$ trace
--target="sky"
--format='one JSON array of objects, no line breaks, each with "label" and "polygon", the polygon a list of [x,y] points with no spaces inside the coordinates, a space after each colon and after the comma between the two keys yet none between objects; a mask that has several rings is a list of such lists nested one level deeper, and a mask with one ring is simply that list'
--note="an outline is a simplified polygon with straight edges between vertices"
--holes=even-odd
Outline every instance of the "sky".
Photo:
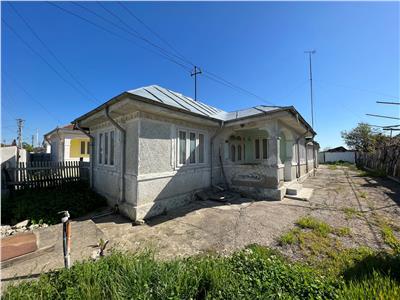
[{"label": "sky", "polygon": [[[400,106],[377,104],[376,101],[399,101],[399,24],[400,2],[327,2],[200,2],[125,2],[125,8],[116,2],[77,2],[56,2],[57,6],[44,2],[12,2],[13,10],[8,1],[1,3],[1,59],[2,141],[11,142],[16,136],[16,117],[26,120],[23,132],[24,141],[31,142],[31,137],[38,131],[40,136],[58,126],[64,125],[123,91],[154,84],[194,97],[194,80],[190,75],[191,63],[200,67],[204,73],[198,76],[198,100],[228,111],[259,105],[294,106],[311,125],[311,116],[308,56],[303,51],[316,49],[312,59],[314,87],[314,125],[321,148],[342,146],[341,131],[353,129],[359,122],[367,122],[373,125],[395,125],[400,121],[365,116],[369,113],[400,117]],[[224,80],[224,84],[210,79],[214,73]],[[234,84],[236,88],[227,87],[226,81]]]}]

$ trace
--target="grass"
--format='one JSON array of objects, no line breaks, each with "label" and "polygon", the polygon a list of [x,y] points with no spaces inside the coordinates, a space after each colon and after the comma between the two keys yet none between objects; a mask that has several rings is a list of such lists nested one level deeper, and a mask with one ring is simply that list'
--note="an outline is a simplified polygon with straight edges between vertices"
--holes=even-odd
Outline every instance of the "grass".
[{"label": "grass", "polygon": [[65,210],[69,211],[72,218],[80,217],[90,212],[106,205],[106,200],[91,190],[85,183],[79,182],[75,182],[58,187],[30,190],[24,190],[15,192],[13,196],[2,200],[2,206],[1,215],[3,224],[14,224],[17,222],[28,219],[33,223],[40,223],[55,224],[60,222],[60,216],[58,212]]},{"label": "grass", "polygon": [[363,191],[362,191],[358,193],[359,197],[366,199],[368,196],[367,192]]},{"label": "grass", "polygon": [[394,229],[398,230],[399,229],[397,225],[393,225],[388,222],[387,220],[380,216],[376,213],[374,213],[373,216],[380,230],[384,243],[388,246],[396,253],[400,256],[400,240],[396,237],[394,233]]},{"label": "grass", "polygon": [[359,169],[356,165],[349,162],[343,161],[339,160],[341,161],[331,162],[326,162],[325,164],[329,166],[327,167],[331,170],[336,170],[338,166],[339,167],[345,167],[349,169],[350,170],[355,171],[359,171]]},{"label": "grass", "polygon": [[328,224],[315,218],[307,216],[300,219],[295,224],[301,228],[304,228],[311,229],[315,232],[316,232],[322,236],[326,236],[333,231],[332,227]]},{"label": "grass", "polygon": [[343,283],[335,277],[326,276],[303,264],[290,262],[278,253],[266,248],[254,245],[229,257],[213,256],[197,256],[189,258],[163,262],[155,260],[151,253],[132,254],[116,252],[96,262],[89,262],[77,263],[69,270],[63,270],[40,276],[38,281],[26,282],[16,286],[10,286],[4,291],[3,299],[156,299],[263,299],[267,298],[300,299],[334,299],[338,297]]},{"label": "grass", "polygon": [[362,214],[363,213],[351,207],[346,207],[341,210],[345,213],[346,219],[350,219],[354,217],[360,217]]}]

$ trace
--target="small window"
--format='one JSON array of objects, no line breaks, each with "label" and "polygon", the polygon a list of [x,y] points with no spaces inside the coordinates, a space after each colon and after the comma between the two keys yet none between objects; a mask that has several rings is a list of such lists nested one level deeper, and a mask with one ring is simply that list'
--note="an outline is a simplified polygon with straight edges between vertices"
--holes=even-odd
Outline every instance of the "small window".
[{"label": "small window", "polygon": [[110,134],[110,155],[109,162],[110,160],[110,165],[114,165],[114,131],[111,131]]},{"label": "small window", "polygon": [[104,136],[104,147],[105,151],[104,156],[104,164],[108,164],[108,133],[105,133]]},{"label": "small window", "polygon": [[183,165],[186,164],[186,132],[184,131],[179,131],[179,164]]},{"label": "small window", "polygon": [[81,141],[81,147],[80,151],[81,149],[80,153],[82,154],[86,154],[85,147],[86,149],[86,142],[85,141]]},{"label": "small window", "polygon": [[190,132],[190,151],[189,162],[192,164],[196,163],[196,134],[192,132]]},{"label": "small window", "polygon": [[255,139],[255,157],[256,159],[260,159],[260,141],[259,139]]},{"label": "small window", "polygon": [[91,145],[90,142],[87,142],[87,145],[86,152],[87,150],[86,154],[90,154],[90,149]]},{"label": "small window", "polygon": [[262,142],[263,149],[262,150],[263,155],[263,159],[268,159],[268,153],[267,148],[268,148],[267,144],[268,140],[267,139],[263,139]]},{"label": "small window", "polygon": [[102,164],[103,148],[103,135],[101,132],[99,135],[99,141],[98,145],[99,149],[99,164]]},{"label": "small window", "polygon": [[238,153],[238,161],[241,161],[242,159],[242,146],[240,145],[239,144],[237,149]]},{"label": "small window", "polygon": [[203,134],[199,134],[199,163],[204,163],[204,136]]},{"label": "small window", "polygon": [[231,145],[231,159],[234,163],[235,162],[236,150],[236,149],[235,145]]}]

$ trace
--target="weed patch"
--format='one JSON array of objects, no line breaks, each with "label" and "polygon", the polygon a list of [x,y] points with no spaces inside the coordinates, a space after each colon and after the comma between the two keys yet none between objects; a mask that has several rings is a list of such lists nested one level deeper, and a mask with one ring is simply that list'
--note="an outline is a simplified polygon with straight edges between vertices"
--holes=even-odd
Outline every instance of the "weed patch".
[{"label": "weed patch", "polygon": [[359,197],[366,199],[368,196],[367,192],[363,191],[362,191],[358,193]]},{"label": "weed patch", "polygon": [[33,224],[43,222],[49,224],[55,224],[60,222],[59,211],[68,210],[72,218],[82,216],[98,208],[106,206],[106,202],[105,198],[95,193],[84,183],[78,182],[64,185],[60,187],[47,188],[43,189],[18,191],[11,197],[2,200],[2,209],[1,211],[2,223],[7,224],[12,224],[27,219],[31,220]]},{"label": "weed patch", "polygon": [[346,219],[350,219],[354,217],[360,217],[362,214],[363,213],[351,207],[347,207],[342,209],[342,211],[345,213]]},{"label": "weed patch", "polygon": [[296,225],[304,229],[304,228],[311,229],[315,232],[316,232],[323,236],[326,236],[333,231],[332,227],[328,224],[322,221],[316,219],[312,217],[307,216],[300,219],[296,222]]}]

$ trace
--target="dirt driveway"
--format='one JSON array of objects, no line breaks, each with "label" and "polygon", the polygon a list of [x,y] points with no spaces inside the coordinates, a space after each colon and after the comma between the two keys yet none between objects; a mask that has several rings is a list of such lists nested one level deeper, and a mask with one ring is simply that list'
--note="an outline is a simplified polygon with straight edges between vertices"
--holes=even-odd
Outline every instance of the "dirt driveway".
[{"label": "dirt driveway", "polygon": [[[242,199],[230,204],[222,204],[210,201],[199,201],[168,215],[154,218],[145,225],[133,227],[130,222],[122,217],[115,215],[96,220],[97,225],[110,241],[112,247],[128,250],[137,250],[147,248],[155,249],[159,258],[170,258],[180,256],[187,256],[209,251],[216,251],[223,254],[228,253],[253,243],[274,247],[277,243],[277,238],[294,226],[295,221],[303,216],[308,215],[321,219],[333,226],[345,226],[351,228],[351,235],[343,242],[347,247],[354,247],[363,245],[378,249],[386,247],[382,239],[379,228],[376,222],[377,218],[382,219],[400,229],[400,184],[386,179],[363,176],[358,172],[345,167],[338,167],[334,171],[332,167],[321,166],[315,177],[311,177],[304,182],[302,186],[314,189],[314,193],[309,202],[286,199],[274,202],[266,201],[253,201],[249,199]],[[399,231],[394,233],[399,237]]]}]

